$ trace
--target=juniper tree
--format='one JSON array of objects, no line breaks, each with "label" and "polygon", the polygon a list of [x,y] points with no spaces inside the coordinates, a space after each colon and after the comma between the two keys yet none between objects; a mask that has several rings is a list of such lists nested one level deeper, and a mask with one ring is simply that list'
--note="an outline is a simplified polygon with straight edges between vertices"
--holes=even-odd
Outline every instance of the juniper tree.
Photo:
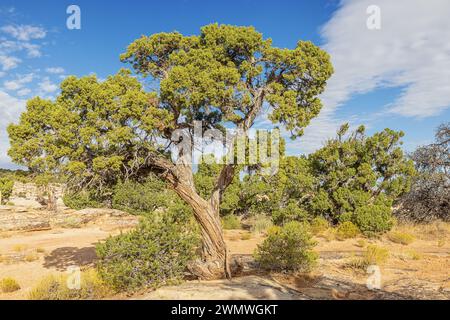
[{"label": "juniper tree", "polygon": [[327,80],[333,72],[328,54],[310,42],[299,41],[294,49],[277,48],[252,27],[246,27],[212,24],[202,28],[199,35],[185,36],[177,32],[155,34],[142,37],[133,42],[121,56],[122,61],[130,64],[139,75],[151,80],[158,89],[145,91],[139,82],[126,71],[122,71],[102,82],[91,76],[78,78],[70,77],[61,83],[61,92],[54,101],[35,98],[29,101],[19,123],[8,128],[11,145],[9,154],[16,163],[27,166],[33,171],[48,171],[68,174],[74,184],[101,188],[113,185],[119,179],[138,179],[152,172],[158,174],[185,201],[191,206],[202,233],[202,258],[190,270],[202,278],[215,278],[230,275],[227,251],[219,218],[219,208],[224,192],[233,179],[236,163],[223,165],[208,196],[202,198],[195,189],[192,166],[183,156],[191,150],[177,151],[177,161],[173,161],[168,144],[178,144],[182,138],[173,141],[173,132],[183,130],[183,139],[192,140],[194,135],[192,122],[201,120],[203,129],[222,129],[232,127],[245,134],[252,126],[256,117],[263,112],[263,104],[271,105],[271,111],[268,117],[273,123],[281,124],[296,137],[300,136],[312,118],[318,115],[322,105],[318,95],[323,92]]}]

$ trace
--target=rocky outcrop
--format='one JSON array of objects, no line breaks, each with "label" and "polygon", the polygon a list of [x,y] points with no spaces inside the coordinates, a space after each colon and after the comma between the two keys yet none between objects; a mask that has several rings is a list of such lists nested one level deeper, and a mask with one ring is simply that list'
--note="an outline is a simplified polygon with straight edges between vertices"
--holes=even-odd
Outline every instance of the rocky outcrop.
[{"label": "rocky outcrop", "polygon": [[92,224],[99,225],[106,228],[113,229],[128,229],[137,225],[138,221],[138,217],[130,215],[122,211],[111,209],[86,209],[77,211],[73,210],[63,210],[53,211],[28,209],[8,206],[0,206],[0,231],[27,231],[42,230],[61,227],[64,228],[78,228]]},{"label": "rocky outcrop", "polygon": [[50,212],[31,210],[19,209],[3,206],[0,209],[0,231],[23,231],[44,230],[50,228],[50,218],[49,220]]}]

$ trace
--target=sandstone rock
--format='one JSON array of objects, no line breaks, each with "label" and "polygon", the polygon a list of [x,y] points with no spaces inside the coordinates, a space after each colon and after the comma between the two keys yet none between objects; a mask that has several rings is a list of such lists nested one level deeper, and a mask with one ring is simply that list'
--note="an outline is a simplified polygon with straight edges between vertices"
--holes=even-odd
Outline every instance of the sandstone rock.
[{"label": "sandstone rock", "polygon": [[40,211],[26,211],[4,210],[0,210],[0,231],[9,231],[18,230],[25,231],[40,230],[49,229],[50,227],[49,219],[48,215]]}]

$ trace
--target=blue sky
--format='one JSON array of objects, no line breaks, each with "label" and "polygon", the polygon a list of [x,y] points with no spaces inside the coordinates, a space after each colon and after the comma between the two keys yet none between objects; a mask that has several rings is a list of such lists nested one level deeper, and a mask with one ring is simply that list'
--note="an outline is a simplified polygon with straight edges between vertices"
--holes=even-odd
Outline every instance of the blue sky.
[{"label": "blue sky", "polygon": [[[27,99],[36,95],[52,98],[58,93],[58,84],[65,76],[73,74],[79,76],[96,73],[101,79],[125,66],[119,60],[119,56],[130,42],[144,34],[176,30],[184,34],[196,34],[201,26],[215,22],[238,25],[252,25],[266,37],[272,38],[275,46],[293,48],[298,40],[310,40],[330,52],[336,71],[322,97],[325,106],[320,116],[306,129],[305,136],[287,145],[289,154],[308,153],[318,148],[345,121],[353,125],[366,124],[370,134],[386,127],[405,131],[404,148],[412,151],[417,145],[431,142],[437,125],[450,119],[450,25],[447,15],[450,11],[450,2],[445,0],[372,0],[260,1],[254,0],[226,1],[81,1],[16,1],[0,0],[0,167],[13,167],[6,154],[8,141],[5,129],[8,123],[17,121]],[[66,9],[72,3],[81,8],[81,30],[66,29]],[[373,4],[380,8],[380,30],[369,30],[366,25],[368,6]],[[263,115],[259,120],[259,125],[264,125],[266,120]]]}]

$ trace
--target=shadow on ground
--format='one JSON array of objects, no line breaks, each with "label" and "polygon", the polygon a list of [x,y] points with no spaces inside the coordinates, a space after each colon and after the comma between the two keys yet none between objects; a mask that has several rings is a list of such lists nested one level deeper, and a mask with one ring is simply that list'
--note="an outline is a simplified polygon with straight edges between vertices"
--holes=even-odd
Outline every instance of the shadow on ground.
[{"label": "shadow on ground", "polygon": [[85,247],[81,248],[73,247],[62,247],[54,250],[44,258],[44,262],[43,266],[46,268],[54,268],[60,271],[65,271],[70,266],[79,266],[79,267],[92,265],[97,258],[95,250],[95,247]]}]

